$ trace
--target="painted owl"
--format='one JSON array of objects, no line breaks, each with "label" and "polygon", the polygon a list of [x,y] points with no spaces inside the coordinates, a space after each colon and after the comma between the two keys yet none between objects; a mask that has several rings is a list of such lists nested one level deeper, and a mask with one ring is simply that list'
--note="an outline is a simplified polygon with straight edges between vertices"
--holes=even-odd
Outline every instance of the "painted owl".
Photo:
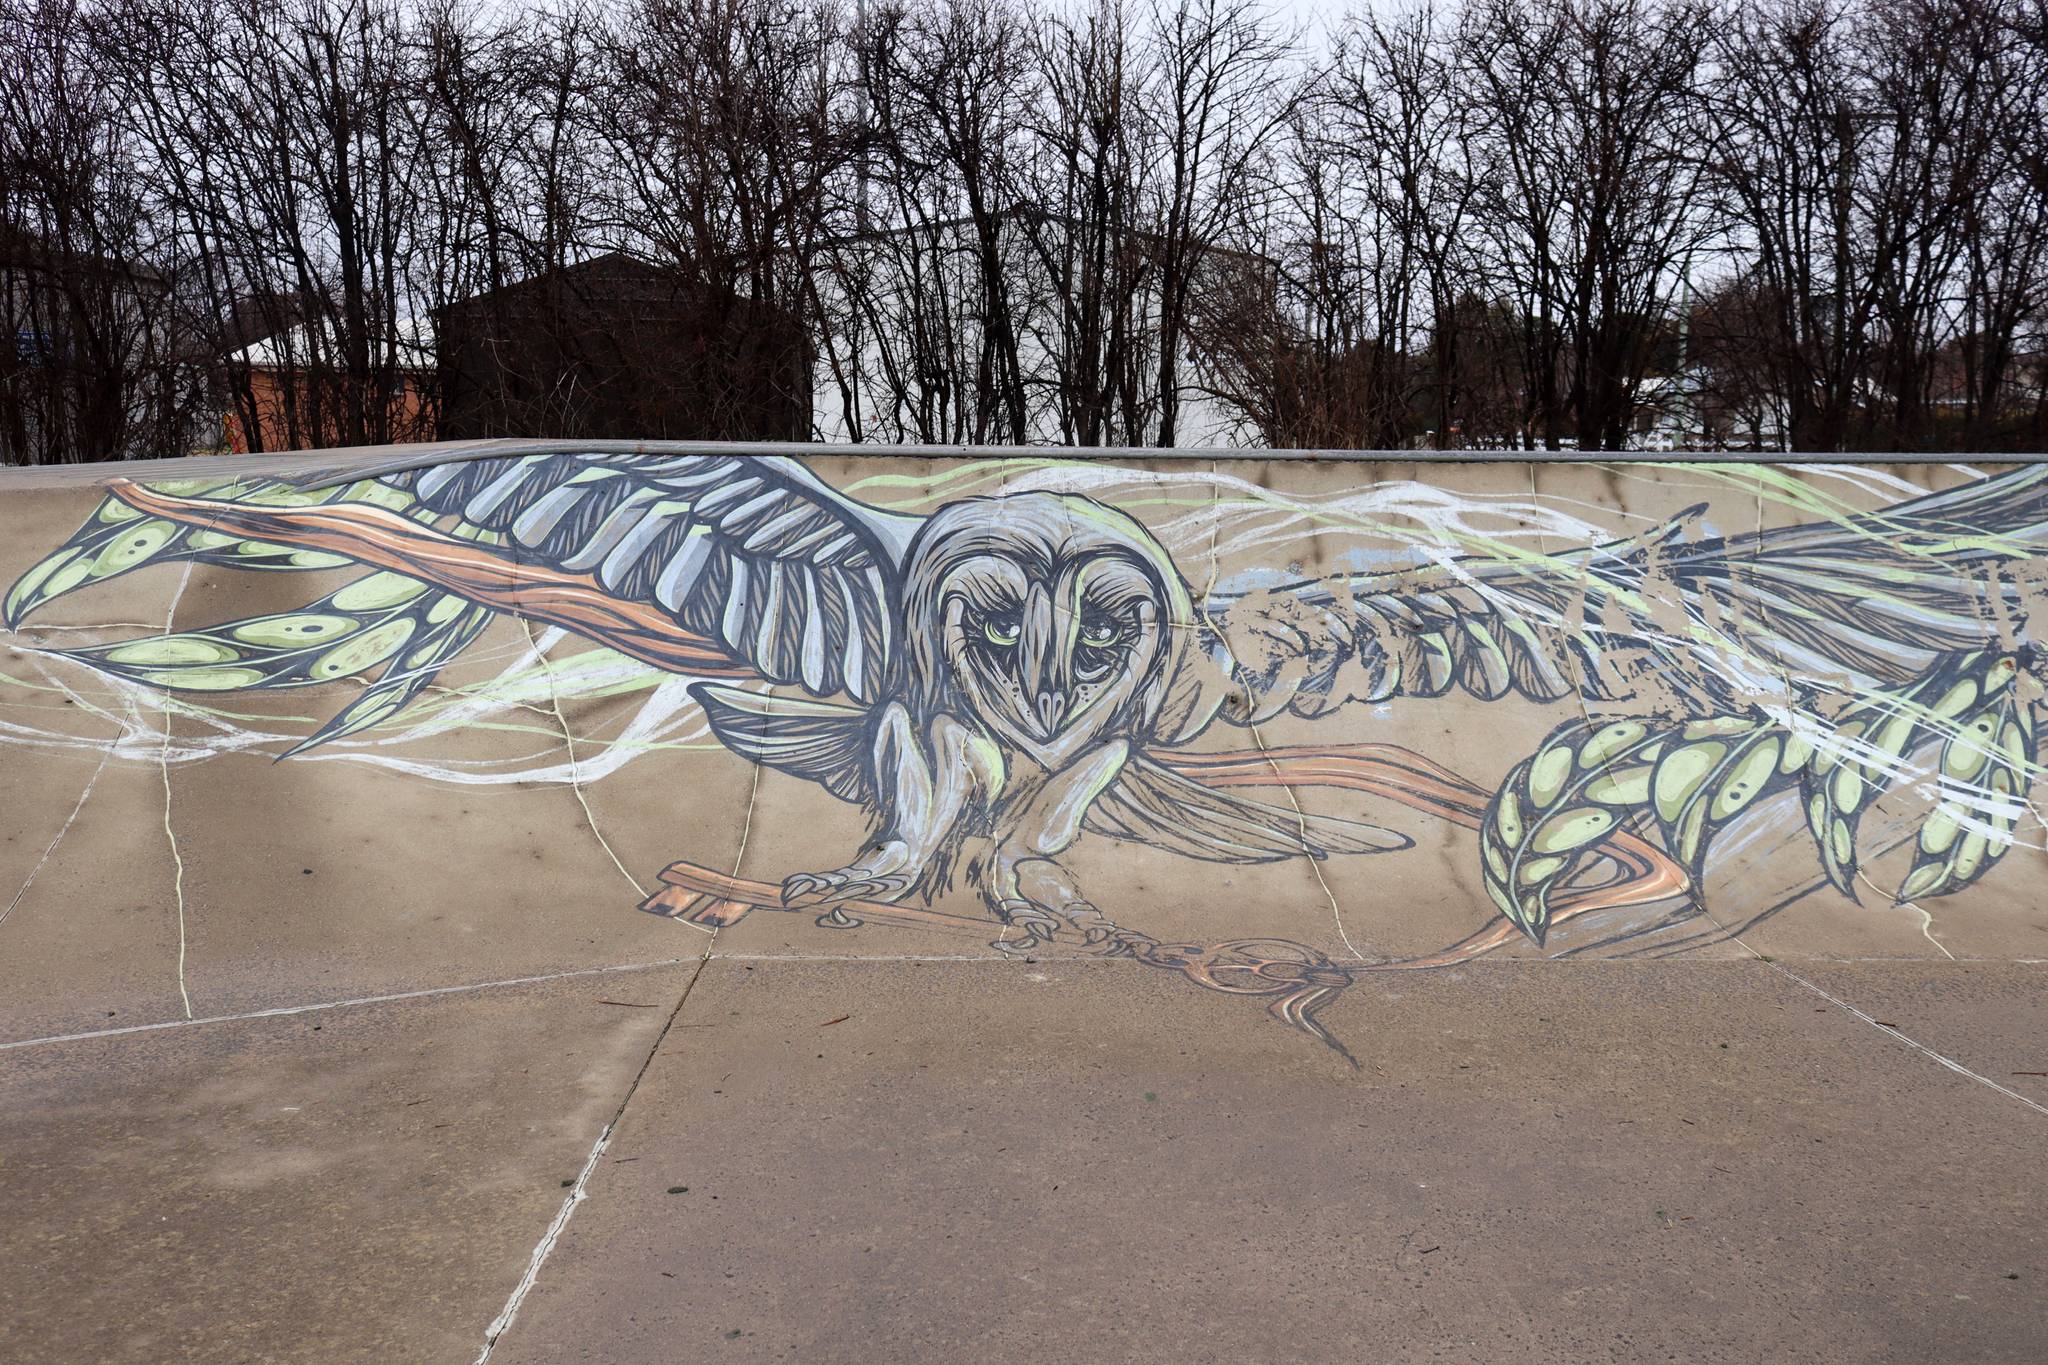
[{"label": "painted owl", "polygon": [[[839,866],[789,876],[783,899],[834,918],[837,902],[923,896],[968,881],[1007,927],[1001,944],[1022,952],[1070,928],[1095,939],[1112,929],[1059,860],[1086,833],[1143,842],[1192,858],[1235,863],[1386,851],[1408,843],[1394,831],[1262,803],[1192,781],[1162,758],[1218,723],[1243,727],[1401,696],[1576,701],[1574,717],[1508,776],[1482,831],[1486,886],[1500,910],[1540,944],[1548,889],[1568,878],[1593,837],[1623,821],[1652,825],[1696,867],[1713,829],[1750,800],[1798,785],[1830,878],[1852,886],[1854,817],[1868,795],[1839,781],[1840,748],[1800,737],[1802,716],[1902,755],[1932,736],[1954,744],[1983,716],[2022,726],[2005,787],[2031,780],[2032,704],[2015,682],[2032,664],[2022,583],[2001,568],[2033,557],[2048,536],[2048,468],[2028,467],[1875,512],[1728,538],[1704,532],[1695,509],[1649,534],[1551,556],[1442,558],[1397,571],[1302,578],[1260,591],[1196,591],[1158,539],[1129,515],[1084,497],[1030,491],[958,499],[921,518],[864,505],[784,456],[575,448],[478,456],[361,476],[326,497],[185,498],[116,487],[124,507],[171,528],[145,555],[293,568],[262,556],[328,552],[434,585],[463,602],[543,618],[705,679],[691,688],[721,743],[740,756],[814,782],[870,813],[872,837]],[[71,564],[123,534],[120,520],[91,523],[8,594],[9,625],[50,595]],[[1983,871],[1933,848],[1924,894],[1957,889]],[[401,706],[453,649],[412,657],[381,707]],[[682,655],[649,652],[648,630],[694,641]],[[127,673],[117,648],[74,652],[97,667]],[[321,680],[286,669],[249,685],[286,686]],[[1849,768],[1867,788],[1881,779],[1861,756]]]},{"label": "painted owl", "polygon": [[1405,838],[1365,824],[1316,819],[1197,785],[1149,755],[1198,735],[1230,697],[1230,672],[1217,661],[1215,633],[1166,549],[1130,516],[1085,498],[1034,492],[960,499],[921,519],[886,512],[842,496],[790,458],[698,455],[664,459],[593,455],[480,461],[388,476],[432,511],[454,515],[552,566],[590,574],[611,593],[651,601],[743,662],[759,679],[808,694],[801,698],[707,682],[692,688],[720,741],[738,755],[815,782],[872,813],[875,835],[841,867],[789,876],[782,893],[792,907],[932,894],[965,876],[1014,934],[999,942],[1025,952],[1069,923],[1098,935],[1108,926],[1057,860],[1088,828],[1217,861],[1244,862],[1405,847]]}]

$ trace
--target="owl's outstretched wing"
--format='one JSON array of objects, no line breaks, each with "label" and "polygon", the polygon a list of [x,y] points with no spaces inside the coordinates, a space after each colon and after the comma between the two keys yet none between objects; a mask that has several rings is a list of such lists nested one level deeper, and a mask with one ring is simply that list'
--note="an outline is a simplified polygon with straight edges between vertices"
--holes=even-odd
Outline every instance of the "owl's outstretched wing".
[{"label": "owl's outstretched wing", "polygon": [[794,460],[774,456],[633,454],[576,452],[483,458],[385,474],[382,481],[410,493],[423,508],[496,535],[512,555],[594,578],[603,591],[623,601],[655,604],[691,632],[717,643],[769,682],[798,685],[818,697],[843,693],[863,703],[879,695],[895,645],[892,619],[904,553],[921,520],[870,507],[835,491]]},{"label": "owl's outstretched wing", "polygon": [[1213,595],[1204,606],[1215,658],[1232,682],[1219,714],[1237,723],[1254,723],[1287,711],[1311,717],[1348,702],[1465,692],[1486,701],[1517,694],[1535,700],[1652,698],[1684,713],[1714,713],[1765,691],[1893,687],[1925,673],[1944,654],[1991,647],[2027,633],[2021,586],[1988,570],[1995,564],[2029,559],[2048,551],[2048,470],[2034,465],[1869,514],[1730,537],[1702,535],[1697,507],[1645,535],[1557,555],[1504,558],[1469,557],[1402,572],[1336,576],[1251,592]]},{"label": "owl's outstretched wing", "polygon": [[375,679],[293,753],[378,725],[406,708],[500,611],[566,629],[660,669],[705,677],[799,685],[820,697],[850,696],[855,717],[883,691],[891,664],[903,557],[922,520],[869,507],[830,488],[794,461],[776,457],[544,448],[536,452],[382,466],[316,488],[276,478],[186,480],[160,486],[115,479],[91,518],[0,597],[0,620],[10,629],[59,596],[156,564],[194,563],[261,571],[334,570],[354,563],[368,572],[305,606],[195,630],[59,651],[85,665],[148,686],[203,692],[307,687],[352,674]]}]

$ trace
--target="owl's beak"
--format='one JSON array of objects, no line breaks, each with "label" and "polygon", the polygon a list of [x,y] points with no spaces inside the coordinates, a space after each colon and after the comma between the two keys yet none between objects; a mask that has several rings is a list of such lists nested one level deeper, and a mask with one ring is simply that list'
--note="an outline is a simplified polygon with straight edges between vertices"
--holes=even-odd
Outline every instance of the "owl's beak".
[{"label": "owl's beak", "polygon": [[1049,737],[1058,731],[1065,719],[1067,696],[1064,691],[1042,691],[1037,695],[1036,712],[1042,735]]},{"label": "owl's beak", "polygon": [[1062,634],[1052,598],[1043,586],[1033,586],[1023,606],[1019,647],[1020,680],[1042,739],[1057,734],[1065,719],[1068,691]]}]

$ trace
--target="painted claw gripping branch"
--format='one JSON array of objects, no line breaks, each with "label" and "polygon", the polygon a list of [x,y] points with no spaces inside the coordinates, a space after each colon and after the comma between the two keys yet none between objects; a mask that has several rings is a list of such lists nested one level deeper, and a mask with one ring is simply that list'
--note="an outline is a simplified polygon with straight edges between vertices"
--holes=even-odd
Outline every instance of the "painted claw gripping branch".
[{"label": "painted claw gripping branch", "polygon": [[[1320,1013],[1364,974],[1452,965],[1495,951],[1620,955],[1688,952],[1819,894],[1898,914],[1977,887],[2015,844],[2040,842],[2030,805],[2043,666],[2031,637],[2048,535],[2048,466],[1991,473],[1932,467],[1923,483],[1853,467],[1602,466],[1658,512],[1534,492],[1526,466],[1466,466],[1467,480],[1367,477],[1370,466],[1320,466],[1322,491],[1278,492],[1263,476],[1313,466],[1006,460],[880,463],[836,481],[792,456],[532,446],[511,454],[356,468],[315,488],[282,478],[114,481],[82,527],[19,574],[4,602],[17,641],[54,600],[164,565],[164,602],[193,571],[302,575],[313,584],[285,610],[86,643],[33,640],[53,687],[90,669],[191,718],[181,759],[240,749],[286,758],[353,757],[428,780],[477,781],[474,770],[421,757],[544,670],[549,693],[641,699],[618,734],[585,741],[567,780],[590,783],[624,765],[747,761],[830,792],[844,816],[810,846],[839,852],[753,880],[693,860],[687,820],[646,909],[718,928],[765,910],[874,934],[893,924],[977,937],[1012,955],[1107,955],[1265,1001],[1275,1017],[1340,1048]],[[1469,933],[1423,952],[1365,951],[1401,899],[1331,908],[1332,941],[1273,936],[1255,907],[1260,883],[1376,859],[1397,870],[1447,848],[1462,872],[1422,880],[1469,903]],[[1077,867],[1093,843],[1254,870],[1211,904],[1196,890],[1167,936],[1140,895],[1100,896]],[[222,703],[239,691],[302,688],[342,699],[296,733],[257,730]],[[437,678],[510,624],[523,634],[500,672],[453,688]],[[0,739],[62,744],[62,732],[7,723]],[[694,735],[712,736],[729,757],[678,753]]]}]

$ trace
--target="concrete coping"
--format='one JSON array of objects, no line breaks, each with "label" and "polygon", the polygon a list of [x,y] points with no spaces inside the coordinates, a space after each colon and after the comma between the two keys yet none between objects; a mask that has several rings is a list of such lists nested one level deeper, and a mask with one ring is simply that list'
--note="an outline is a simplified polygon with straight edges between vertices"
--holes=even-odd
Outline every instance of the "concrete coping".
[{"label": "concrete coping", "polygon": [[2015,465],[2048,462],[2048,453],[1960,453],[1937,455],[1896,452],[1624,452],[1369,450],[1271,450],[1236,448],[1085,447],[771,442],[507,439],[496,439],[332,448],[294,452],[0,468],[0,489],[99,485],[118,478],[185,477],[195,464],[221,476],[280,476],[311,483],[390,472],[449,461],[547,453],[608,452],[666,455],[698,453],[776,455],[805,459],[838,458],[961,460],[1066,458],[1134,463],[1201,463],[1287,461],[1425,466],[1435,464],[1842,464],[1951,466],[1961,464]]}]

